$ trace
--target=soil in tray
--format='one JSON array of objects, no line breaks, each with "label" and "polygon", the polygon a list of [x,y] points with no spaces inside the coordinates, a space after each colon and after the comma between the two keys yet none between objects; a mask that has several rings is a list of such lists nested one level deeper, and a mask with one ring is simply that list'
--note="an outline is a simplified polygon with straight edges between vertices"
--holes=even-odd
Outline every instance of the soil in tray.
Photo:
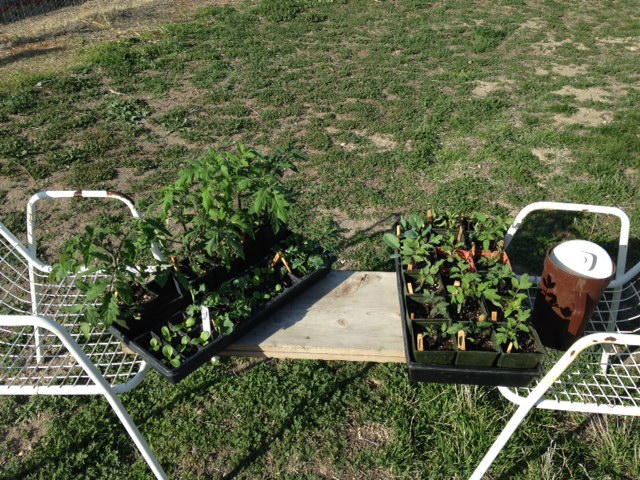
[{"label": "soil in tray", "polygon": [[[170,344],[183,358],[187,359],[196,354],[199,350],[197,346],[191,343],[183,345],[182,340],[186,336],[191,340],[199,338],[202,331],[202,322],[201,311],[202,305],[208,308],[211,325],[211,337],[207,340],[207,344],[215,343],[220,339],[229,335],[244,320],[250,317],[270,300],[282,293],[294,283],[294,277],[276,268],[270,267],[263,267],[248,270],[242,275],[221,285],[218,289],[203,296],[185,310],[178,312],[170,318],[166,328],[175,335],[170,339],[164,339],[161,330],[155,333],[166,343]],[[193,326],[189,327],[186,322],[192,318]]]},{"label": "soil in tray", "polygon": [[430,337],[423,336],[424,351],[451,351],[455,350],[455,346],[452,338],[438,338],[434,339]]},{"label": "soil in tray", "polygon": [[470,299],[464,303],[460,312],[459,313],[457,309],[457,305],[451,305],[449,311],[452,321],[456,322],[459,321],[477,321],[482,315],[487,321],[486,315],[483,310],[479,303]]},{"label": "soil in tray", "polygon": [[[453,338],[447,334],[439,334],[436,336],[424,336],[425,327],[421,325],[414,325],[416,334],[413,338],[413,357],[417,363],[426,364],[451,365],[454,361],[456,353],[456,347]],[[440,330],[440,322],[433,322],[432,325],[438,333]],[[422,344],[417,340],[422,335]]]},{"label": "soil in tray", "polygon": [[420,295],[415,296],[406,296],[407,306],[407,314],[411,320],[421,319],[434,320],[442,319],[447,320],[449,319],[448,310],[446,303],[439,309],[433,304],[427,304],[421,301]]},{"label": "soil in tray", "polygon": [[466,351],[485,351],[492,352],[496,351],[496,347],[491,340],[491,338],[485,335],[478,337],[475,342],[466,341]]},{"label": "soil in tray", "polygon": [[[406,275],[405,277],[405,281],[407,285],[407,289],[409,294],[419,294],[423,292],[428,291],[440,295],[444,293],[444,289],[442,285],[438,283],[431,285],[425,284],[421,286],[417,281],[414,276]],[[412,286],[410,290],[409,284]]]},{"label": "soil in tray", "polygon": [[[515,348],[515,346],[512,348],[511,353],[539,353],[534,336],[530,334],[523,332],[518,332],[517,336],[519,348]],[[509,344],[502,346],[505,353]]]}]

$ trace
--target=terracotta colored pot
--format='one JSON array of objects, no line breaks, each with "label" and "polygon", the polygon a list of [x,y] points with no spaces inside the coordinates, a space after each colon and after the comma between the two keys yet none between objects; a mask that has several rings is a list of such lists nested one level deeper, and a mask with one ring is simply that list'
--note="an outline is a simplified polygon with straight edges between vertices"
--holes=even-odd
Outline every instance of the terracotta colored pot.
[{"label": "terracotta colored pot", "polygon": [[[560,245],[548,251],[545,261],[541,285],[533,308],[533,323],[537,330],[543,345],[565,351],[582,335],[605,289],[615,275],[615,265],[606,252],[598,245],[588,242],[573,240]],[[561,251],[570,255],[585,255],[584,263],[575,263],[571,257],[567,262],[565,257],[561,258],[555,254],[562,247]],[[606,268],[599,268],[604,263]],[[598,272],[592,273],[598,267]]]}]

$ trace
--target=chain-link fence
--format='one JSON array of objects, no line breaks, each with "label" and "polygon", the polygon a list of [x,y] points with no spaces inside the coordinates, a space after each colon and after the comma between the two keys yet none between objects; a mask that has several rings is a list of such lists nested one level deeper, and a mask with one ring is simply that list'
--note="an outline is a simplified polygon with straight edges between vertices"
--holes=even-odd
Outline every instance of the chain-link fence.
[{"label": "chain-link fence", "polygon": [[0,0],[0,24],[4,24],[49,12],[63,7],[82,4],[87,0]]}]

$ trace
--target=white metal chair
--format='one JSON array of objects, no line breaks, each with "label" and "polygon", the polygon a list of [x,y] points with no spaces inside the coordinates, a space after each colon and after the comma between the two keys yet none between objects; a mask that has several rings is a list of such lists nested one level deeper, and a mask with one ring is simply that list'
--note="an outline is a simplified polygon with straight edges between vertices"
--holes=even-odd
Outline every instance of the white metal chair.
[{"label": "white metal chair", "polygon": [[[51,267],[36,259],[35,218],[36,203],[41,200],[77,197],[110,198],[123,202],[135,218],[140,216],[129,198],[115,192],[97,191],[49,191],[36,194],[29,200],[27,208],[27,247],[20,243],[13,234],[0,223],[0,395],[104,395],[112,407],[156,477],[162,479],[168,478],[117,395],[132,389],[141,383],[146,373],[147,366],[136,354],[123,352],[119,341],[108,333],[94,329],[87,340],[80,330],[78,314],[70,313],[68,306],[80,304],[85,301],[82,293],[74,285],[75,278],[69,278],[58,285],[49,281]],[[161,260],[159,252],[155,248],[152,254]]]},{"label": "white metal chair", "polygon": [[[558,210],[613,215],[619,218],[621,224],[618,249],[616,277],[609,285],[583,336],[550,368],[544,377],[531,387],[514,389],[500,386],[499,391],[518,408],[472,475],[470,480],[478,480],[482,478],[506,443],[532,408],[636,416],[640,415],[640,323],[640,263],[625,272],[630,224],[627,215],[619,208],[550,202],[539,202],[527,206],[518,214],[505,239],[505,245],[509,244],[526,216],[537,210]],[[533,287],[529,293],[532,305],[538,291]]]}]

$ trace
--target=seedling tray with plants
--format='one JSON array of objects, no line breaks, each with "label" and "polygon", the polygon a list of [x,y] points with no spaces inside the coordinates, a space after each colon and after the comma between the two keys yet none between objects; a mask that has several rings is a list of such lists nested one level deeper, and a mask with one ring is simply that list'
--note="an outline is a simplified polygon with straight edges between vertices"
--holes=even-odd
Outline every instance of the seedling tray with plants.
[{"label": "seedling tray with plants", "polygon": [[525,291],[530,285],[527,275],[518,278],[512,271],[509,260],[500,241],[508,226],[505,220],[475,214],[471,219],[449,214],[437,218],[430,211],[425,217],[414,215],[401,219],[385,237],[385,243],[392,248],[395,262],[405,350],[410,380],[423,382],[450,383],[519,387],[527,385],[542,373],[540,364],[544,351],[529,320],[531,311]]},{"label": "seedling tray with plants", "polygon": [[287,170],[295,170],[295,160],[302,156],[292,147],[277,149],[269,156],[238,144],[235,151],[212,151],[191,162],[179,172],[177,180],[163,189],[159,198],[149,204],[144,219],[134,218],[97,226],[87,226],[84,232],[64,243],[59,260],[53,267],[52,276],[60,280],[72,275],[93,280],[75,282],[89,301],[73,310],[81,317],[85,336],[94,328],[108,328],[172,382],[177,382],[235,340],[264,317],[308,287],[329,271],[332,258],[313,242],[289,232],[287,222],[294,196],[281,179]]},{"label": "seedling tray with plants", "polygon": [[[264,319],[315,283],[329,272],[332,257],[328,255],[315,255],[310,264],[308,256],[303,266],[299,258],[282,253],[275,253],[248,267],[238,275],[221,281],[223,275],[211,275],[199,279],[193,283],[198,285],[193,297],[188,297],[186,303],[175,310],[167,312],[142,326],[137,325],[134,331],[115,324],[110,328],[130,348],[142,356],[148,364],[171,382],[177,383],[231,344]],[[273,250],[280,251],[275,245]]]}]

